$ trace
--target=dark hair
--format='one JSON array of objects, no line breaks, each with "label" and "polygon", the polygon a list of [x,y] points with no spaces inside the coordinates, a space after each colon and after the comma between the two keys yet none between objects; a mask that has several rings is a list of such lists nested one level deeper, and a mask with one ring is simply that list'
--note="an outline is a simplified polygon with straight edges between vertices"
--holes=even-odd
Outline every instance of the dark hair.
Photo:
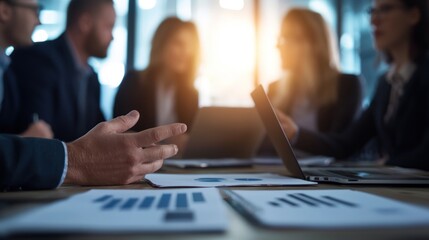
[{"label": "dark hair", "polygon": [[[409,10],[415,8],[419,10],[420,14],[420,20],[414,27],[411,33],[410,51],[410,55],[411,59],[415,62],[420,62],[426,57],[429,50],[429,9],[428,0],[399,0],[405,8]],[[393,57],[386,51],[385,54],[389,63],[393,61]]]},{"label": "dark hair", "polygon": [[72,26],[78,22],[78,19],[82,14],[90,12],[91,13],[95,12],[100,6],[101,5],[106,4],[110,4],[114,5],[113,0],[71,0],[68,6],[67,13],[67,19],[66,28],[68,28]]}]

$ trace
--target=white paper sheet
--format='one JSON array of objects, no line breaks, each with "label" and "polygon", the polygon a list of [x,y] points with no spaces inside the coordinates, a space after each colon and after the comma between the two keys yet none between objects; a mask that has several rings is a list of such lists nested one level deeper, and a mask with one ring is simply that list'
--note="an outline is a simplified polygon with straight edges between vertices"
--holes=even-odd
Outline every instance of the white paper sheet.
[{"label": "white paper sheet", "polygon": [[217,189],[188,189],[166,190],[92,190],[52,204],[0,223],[0,234],[17,232],[22,233],[69,233],[81,232],[85,233],[140,232],[183,232],[224,231],[228,225],[224,203]]},{"label": "white paper sheet", "polygon": [[230,198],[229,200],[233,205],[237,206],[255,219],[263,225],[274,227],[334,228],[355,227],[387,227],[417,225],[429,225],[429,209],[422,208],[366,193],[349,190],[283,190],[275,191],[266,190],[262,191],[225,191]]},{"label": "white paper sheet", "polygon": [[289,177],[266,173],[258,174],[253,174],[148,174],[145,178],[152,184],[157,187],[214,187],[237,186],[279,186],[302,185],[313,185],[317,183]]}]

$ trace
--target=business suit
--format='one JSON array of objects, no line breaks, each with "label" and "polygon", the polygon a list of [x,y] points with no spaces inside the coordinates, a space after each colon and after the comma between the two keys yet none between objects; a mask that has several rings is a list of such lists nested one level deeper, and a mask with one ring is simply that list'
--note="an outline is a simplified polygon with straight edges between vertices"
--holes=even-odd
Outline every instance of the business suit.
[{"label": "business suit", "polygon": [[300,149],[309,150],[314,153],[332,156],[339,158],[344,158],[352,154],[360,149],[372,138],[376,137],[382,149],[389,157],[386,164],[391,165],[429,170],[429,76],[429,57],[417,63],[417,67],[410,79],[403,89],[404,92],[401,98],[396,112],[392,119],[386,123],[384,119],[389,101],[391,89],[391,85],[386,80],[386,75],[381,77],[374,97],[370,106],[352,126],[347,131],[342,134],[317,134],[306,131],[305,129],[300,131],[295,146]]},{"label": "business suit", "polygon": [[[155,74],[152,74],[146,71],[130,71],[125,77],[120,86],[115,100],[114,111],[114,116],[119,116],[127,113],[132,110],[138,110],[141,116],[137,124],[132,128],[136,131],[139,131],[157,126],[157,110],[156,92],[157,84]],[[191,127],[194,116],[198,109],[198,92],[192,87],[174,85],[175,90],[176,102],[175,108],[177,116],[179,122],[184,123]]]},{"label": "business suit", "polygon": [[[337,92],[338,96],[337,101],[329,104],[326,104],[317,108],[316,118],[317,132],[303,129],[306,133],[313,135],[342,133],[344,131],[354,122],[361,112],[362,94],[362,83],[361,79],[354,75],[346,74],[340,74],[338,78]],[[276,155],[275,149],[272,146],[268,139],[265,139],[262,144],[259,150],[259,155]],[[279,88],[284,87],[279,80],[269,85],[268,95],[271,100],[275,98]],[[287,99],[284,99],[283,104],[277,108],[289,116],[292,111],[292,102]],[[307,152],[312,152],[313,150],[310,145],[308,148],[301,149]]]},{"label": "business suit", "polygon": [[15,77],[12,71],[8,68],[5,72],[3,76],[3,85],[4,89],[3,96],[0,109],[0,133],[16,134],[25,130],[25,128],[20,130],[17,125],[18,115],[19,105],[20,107],[19,100],[19,93],[18,88]]},{"label": "business suit", "polygon": [[25,138],[9,135],[0,135],[0,191],[14,190],[51,189],[57,187],[60,182],[64,171],[65,157],[65,153],[63,145],[60,141],[43,139],[29,138]]},{"label": "business suit", "polygon": [[[354,121],[361,111],[362,97],[362,82],[357,76],[348,74],[340,74],[338,78],[337,97],[338,95],[337,101],[318,107],[316,115],[317,119],[317,128],[319,132],[326,133],[341,133]],[[268,94],[272,100],[281,85],[279,81],[270,84]],[[292,110],[292,102],[285,100],[284,104],[278,109],[288,115],[290,115]]]},{"label": "business suit", "polygon": [[105,120],[100,108],[100,86],[97,75],[92,68],[88,71],[88,75],[84,77],[80,78],[79,66],[78,61],[74,56],[65,34],[54,40],[41,43],[37,43],[33,46],[21,49],[16,49],[11,57],[12,61],[11,67],[16,75],[21,98],[20,121],[17,123],[21,126],[27,126],[31,123],[33,114],[37,113],[41,119],[47,122],[51,127],[54,133],[54,137],[64,141],[71,141],[76,139],[83,135],[97,124]]}]

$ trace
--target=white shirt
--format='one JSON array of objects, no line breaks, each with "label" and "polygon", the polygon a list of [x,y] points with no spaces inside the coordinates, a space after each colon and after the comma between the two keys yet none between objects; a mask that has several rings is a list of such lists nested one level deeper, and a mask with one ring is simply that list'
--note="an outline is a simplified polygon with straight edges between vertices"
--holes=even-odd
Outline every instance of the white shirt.
[{"label": "white shirt", "polygon": [[161,81],[156,88],[156,103],[157,125],[160,126],[170,124],[177,122],[176,103],[176,92],[173,84],[169,84],[163,81]]},{"label": "white shirt", "polygon": [[396,114],[399,104],[401,96],[402,97],[405,86],[410,80],[412,76],[416,69],[416,65],[411,63],[406,63],[400,69],[393,65],[390,69],[386,76],[386,80],[391,86],[389,101],[384,118],[384,120],[387,124]]},{"label": "white shirt", "polygon": [[4,74],[9,66],[10,64],[10,58],[5,54],[4,50],[0,48],[0,111],[1,109],[1,108],[4,96]]},{"label": "white shirt", "polygon": [[417,67],[416,65],[410,62],[404,65],[399,69],[394,65],[393,65],[390,67],[386,78],[388,83],[391,84],[393,83],[393,76],[396,74],[398,74],[407,82],[411,79],[412,75],[415,71]]}]

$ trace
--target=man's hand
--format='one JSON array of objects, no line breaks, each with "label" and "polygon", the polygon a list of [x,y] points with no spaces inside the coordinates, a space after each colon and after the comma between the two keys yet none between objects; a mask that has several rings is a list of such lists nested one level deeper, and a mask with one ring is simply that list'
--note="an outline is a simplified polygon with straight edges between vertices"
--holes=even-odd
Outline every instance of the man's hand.
[{"label": "man's hand", "polygon": [[129,184],[141,180],[146,174],[154,172],[161,168],[163,160],[171,157],[177,154],[178,150],[177,145],[155,145],[155,144],[168,138],[180,135],[186,132],[187,128],[186,124],[174,124],[146,130],[138,133],[124,133],[135,125],[139,118],[139,112],[133,111],[125,116],[121,116],[108,122],[100,123],[85,135],[72,143],[67,144],[68,154],[68,168],[65,183],[83,185],[108,185]]},{"label": "man's hand", "polygon": [[296,136],[299,130],[299,128],[295,122],[288,116],[279,110],[276,110],[276,114],[286,134],[290,140],[294,139]]},{"label": "man's hand", "polygon": [[30,125],[30,126],[25,132],[21,134],[22,137],[26,137],[45,138],[52,139],[53,137],[53,133],[50,127],[46,122],[42,121],[38,121]]}]

